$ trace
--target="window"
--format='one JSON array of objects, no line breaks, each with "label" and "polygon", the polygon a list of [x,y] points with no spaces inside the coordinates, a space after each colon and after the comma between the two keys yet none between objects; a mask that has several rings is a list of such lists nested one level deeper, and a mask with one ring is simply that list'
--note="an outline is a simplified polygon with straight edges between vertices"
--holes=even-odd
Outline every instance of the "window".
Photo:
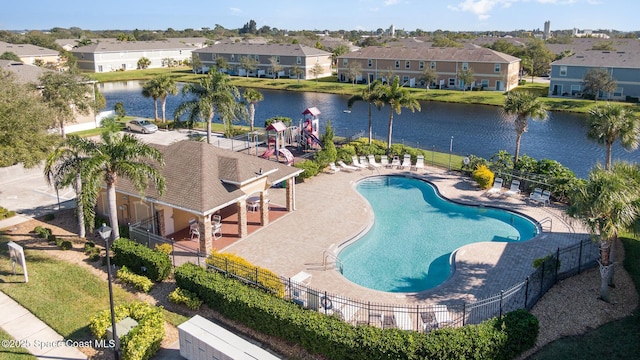
[{"label": "window", "polygon": [[217,56],[217,55],[212,53],[211,56],[211,60],[214,61],[216,60]]},{"label": "window", "polygon": [[484,79],[482,80],[481,81],[481,88],[488,88],[489,84],[489,80],[485,79]]},{"label": "window", "polygon": [[276,63],[279,64],[280,64],[280,56],[276,56]]},{"label": "window", "polygon": [[301,58],[299,55],[296,59],[296,64],[298,64],[298,65],[302,63]]},{"label": "window", "polygon": [[576,96],[580,91],[580,85],[571,85],[571,94],[572,96]]},{"label": "window", "polygon": [[102,65],[98,65],[98,72],[103,72],[103,66]]},{"label": "window", "polygon": [[495,73],[499,73],[501,70],[501,64],[494,64],[494,71]]},{"label": "window", "polygon": [[405,67],[406,69],[410,69],[411,67],[411,62],[409,61],[405,61]]},{"label": "window", "polygon": [[343,66],[348,66],[348,60],[347,58],[343,58]]},{"label": "window", "polygon": [[448,86],[455,87],[455,78],[449,78],[448,81]]},{"label": "window", "polygon": [[400,68],[400,62],[401,61],[397,60],[395,62],[395,68]]},{"label": "window", "polygon": [[257,55],[254,55],[255,60],[259,61],[260,59],[259,55],[255,54]]},{"label": "window", "polygon": [[433,70],[437,69],[436,68],[436,62],[434,61],[433,60],[430,64],[430,68]]},{"label": "window", "polygon": [[560,66],[559,75],[560,76],[567,76],[567,66]]},{"label": "window", "polygon": [[373,65],[373,61],[372,59],[368,59],[368,67],[372,67]]},{"label": "window", "polygon": [[230,56],[230,60],[233,61],[235,61],[235,54],[231,54]]},{"label": "window", "polygon": [[622,97],[623,95],[623,88],[619,87],[613,92],[613,96],[616,97]]},{"label": "window", "polygon": [[405,75],[402,80],[403,82],[402,86],[403,84],[403,86],[409,82],[409,76]]},{"label": "window", "polygon": [[467,71],[469,67],[468,65],[469,64],[465,62],[463,63],[462,64],[462,69],[463,71]]},{"label": "window", "polygon": [[126,63],[123,63],[121,67],[121,69],[126,70],[127,68],[127,67]]},{"label": "window", "polygon": [[422,70],[423,70],[425,65],[424,61],[420,61],[419,64],[419,69]]}]

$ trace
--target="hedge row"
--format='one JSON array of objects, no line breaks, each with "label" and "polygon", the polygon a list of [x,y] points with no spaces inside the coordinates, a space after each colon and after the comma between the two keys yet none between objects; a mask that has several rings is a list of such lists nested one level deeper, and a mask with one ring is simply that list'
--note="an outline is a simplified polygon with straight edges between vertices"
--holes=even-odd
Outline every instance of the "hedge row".
[{"label": "hedge row", "polygon": [[136,289],[143,292],[148,293],[153,286],[153,282],[148,278],[146,276],[138,275],[130,271],[126,266],[122,266],[116,273],[116,278],[123,282],[132,285]]},{"label": "hedge row", "polygon": [[276,274],[265,268],[254,265],[245,259],[233,253],[220,253],[214,248],[209,257],[205,260],[206,264],[210,265],[247,280],[256,283],[262,287],[270,290],[280,297],[284,297],[285,287]]},{"label": "hedge row", "polygon": [[510,359],[535,344],[538,331],[537,319],[524,310],[506,314],[502,320],[492,319],[477,325],[471,325],[460,328],[440,329],[427,334],[395,329],[384,330],[370,326],[354,327],[336,318],[302,308],[295,304],[217,273],[208,271],[194,264],[187,263],[177,268],[174,273],[177,286],[194,293],[210,307],[215,309],[225,316],[240,322],[260,332],[276,336],[301,345],[310,352],[320,354],[333,359]]},{"label": "hedge row", "polygon": [[[146,360],[152,357],[159,349],[163,338],[165,334],[164,325],[164,317],[161,307],[156,307],[146,303],[140,302],[134,302],[129,304],[117,306],[114,309],[116,323],[127,317],[129,317],[137,321],[139,324],[125,335],[120,337],[122,359],[126,360]],[[98,339],[105,339],[106,335],[107,329],[111,328],[111,323],[110,310],[107,309],[98,313],[90,319],[89,327],[93,334]]]},{"label": "hedge row", "polygon": [[120,238],[113,242],[112,248],[114,255],[114,263],[119,266],[125,266],[134,273],[145,276],[154,281],[159,282],[167,278],[170,274],[172,265],[170,257],[166,254],[152,249],[125,238]]}]

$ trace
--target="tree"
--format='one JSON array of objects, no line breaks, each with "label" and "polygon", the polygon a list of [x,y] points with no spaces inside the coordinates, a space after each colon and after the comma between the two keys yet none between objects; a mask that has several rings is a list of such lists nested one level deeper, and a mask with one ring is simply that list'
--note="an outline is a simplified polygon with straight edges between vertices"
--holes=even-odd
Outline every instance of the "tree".
[{"label": "tree", "polygon": [[332,52],[332,61],[335,66],[337,63],[337,58],[349,52],[349,47],[343,44],[341,44],[332,49],[331,54]]},{"label": "tree", "polygon": [[146,88],[148,93],[155,95],[154,102],[154,106],[156,106],[156,120],[157,118],[157,105],[156,101],[157,99],[161,100],[162,118],[162,122],[164,123],[166,119],[165,115],[166,111],[166,100],[169,95],[176,95],[178,92],[177,86],[175,81],[172,77],[167,74],[161,74],[148,81],[143,85],[143,95]]},{"label": "tree", "polygon": [[145,57],[141,57],[138,61],[137,64],[137,68],[140,69],[147,69],[151,64],[151,60]]},{"label": "tree", "polygon": [[292,65],[290,69],[290,74],[293,74],[297,80],[298,85],[299,84],[300,76],[301,75],[303,74],[303,69],[296,65]]},{"label": "tree", "polygon": [[382,83],[380,80],[376,80],[369,84],[366,89],[363,90],[361,94],[351,96],[348,100],[347,105],[350,110],[354,103],[358,101],[364,101],[368,103],[368,126],[369,132],[368,139],[370,145],[372,142],[372,103],[380,111],[384,104],[383,95],[381,91],[382,87]]},{"label": "tree", "polygon": [[525,53],[520,57],[526,57],[530,58],[533,64],[533,75],[539,76],[548,73],[549,68],[551,63],[555,58],[555,54],[546,48],[544,41],[537,39],[533,39],[528,41],[525,47]]},{"label": "tree", "polygon": [[207,142],[211,144],[211,123],[216,112],[216,110],[224,121],[230,121],[236,117],[238,104],[237,99],[240,95],[238,89],[232,84],[228,75],[218,72],[210,72],[207,77],[200,79],[199,83],[189,83],[184,86],[182,90],[183,96],[190,95],[193,99],[182,103],[178,106],[175,112],[174,117],[178,122],[183,114],[188,113],[188,121],[192,123],[199,120],[203,120],[207,122]]},{"label": "tree", "polygon": [[282,65],[280,65],[279,60],[277,57],[274,56],[269,58],[270,66],[271,69],[273,73],[274,78],[279,78],[279,73],[282,69]]},{"label": "tree", "polygon": [[264,100],[264,95],[257,90],[252,88],[246,88],[243,94],[243,97],[249,106],[250,131],[253,132],[254,130],[255,108],[255,104],[263,100]]},{"label": "tree", "polygon": [[428,91],[430,84],[434,83],[437,79],[438,77],[436,72],[428,66],[426,66],[421,75],[420,79],[425,82],[425,87],[426,91]]},{"label": "tree", "polygon": [[200,58],[197,53],[192,53],[191,64],[192,70],[195,74],[196,73],[202,72],[202,62]]},{"label": "tree", "polygon": [[520,64],[521,68],[521,72],[524,77],[524,71],[526,71],[530,76],[531,74],[531,82],[535,81],[534,80],[533,66],[533,62],[530,58],[526,57],[522,59]]},{"label": "tree", "polygon": [[18,55],[14,53],[9,51],[4,51],[0,56],[0,60],[7,60],[14,61],[22,63],[22,61]]},{"label": "tree", "polygon": [[606,148],[606,162],[605,169],[610,171],[612,163],[612,147],[615,141],[619,139],[623,148],[627,150],[634,150],[638,148],[640,140],[640,123],[634,112],[627,107],[619,104],[611,104],[607,103],[604,107],[596,106],[589,110],[587,138],[597,142]]},{"label": "tree", "polygon": [[114,105],[114,109],[116,116],[119,120],[123,119],[126,115],[126,111],[122,102],[116,102]]},{"label": "tree", "polygon": [[390,106],[388,130],[388,139],[387,154],[390,155],[391,151],[393,120],[394,112],[400,116],[402,108],[407,108],[413,112],[417,109],[418,111],[422,110],[420,104],[416,98],[412,96],[408,90],[400,85],[399,77],[394,77],[392,83],[383,84],[380,88],[382,102]]},{"label": "tree", "polygon": [[91,39],[84,37],[79,40],[75,40],[77,44],[77,47],[81,47],[90,45],[93,43]]},{"label": "tree", "polygon": [[322,66],[319,62],[316,62],[313,67],[312,66],[311,72],[314,76],[317,84],[318,81],[318,77],[322,74],[324,70]]},{"label": "tree", "polygon": [[215,66],[218,71],[229,70],[230,67],[229,67],[228,63],[224,57],[216,57],[215,62]]},{"label": "tree", "polygon": [[160,94],[156,83],[153,79],[148,81],[143,84],[141,94],[142,92],[143,97],[148,98],[152,98],[154,106],[154,120],[157,121],[158,119],[158,112],[157,101],[160,96]]},{"label": "tree", "polygon": [[257,61],[254,57],[244,56],[240,58],[240,64],[241,68],[245,69],[246,73],[246,77],[248,77],[250,72],[252,72],[256,70],[258,65],[258,59]]},{"label": "tree", "polygon": [[31,89],[26,85],[16,82],[14,74],[0,69],[0,117],[0,152],[0,167],[10,166],[21,162],[27,168],[37,165],[46,157],[59,139],[57,135],[47,135],[48,121],[52,116],[52,111],[42,100],[39,94]]},{"label": "tree", "polygon": [[595,102],[596,101],[600,93],[607,94],[611,93],[617,89],[617,82],[605,68],[591,68],[585,74],[582,83],[583,89],[583,93],[593,96]]},{"label": "tree", "polygon": [[534,120],[546,120],[548,117],[548,113],[544,104],[537,99],[537,95],[528,91],[512,91],[507,94],[503,108],[504,114],[515,121],[516,137],[516,143],[514,159],[514,166],[517,164],[519,156],[521,138],[523,133],[527,131],[528,122],[528,118],[532,118]]},{"label": "tree", "polygon": [[116,200],[116,187],[118,179],[122,177],[126,178],[141,192],[147,188],[150,179],[152,181],[159,195],[163,195],[165,188],[165,181],[158,168],[164,166],[163,157],[159,150],[141,141],[131,134],[121,134],[117,132],[106,131],[102,134],[100,142],[96,142],[95,147],[89,154],[88,158],[83,163],[85,177],[84,184],[90,184],[85,190],[87,199],[93,199],[94,204],[99,192],[100,187],[94,184],[105,182],[107,193],[107,200],[110,223],[113,229],[112,240],[120,237],[119,233]]},{"label": "tree", "polygon": [[352,84],[352,86],[354,86],[358,76],[360,76],[362,71],[362,67],[361,67],[360,63],[356,62],[351,62],[353,63],[349,63],[347,70],[347,77],[351,80]]},{"label": "tree", "polygon": [[[95,215],[94,206],[94,201],[85,195],[98,192],[98,189],[83,189],[83,179],[92,175],[85,172],[88,170],[85,165],[95,148],[96,143],[90,140],[75,135],[71,135],[56,147],[56,148],[47,158],[45,162],[44,173],[48,184],[53,186],[56,190],[72,185],[76,193],[76,212],[78,224],[78,235],[81,239],[86,237],[86,226],[92,227],[94,222]],[[96,182],[87,181],[86,184],[95,186],[100,184]]]},{"label": "tree", "polygon": [[474,75],[473,71],[470,67],[465,70],[461,69],[458,70],[457,75],[459,83],[461,83],[463,91],[463,92],[466,91],[467,86],[471,86],[471,85],[474,81],[475,76]]},{"label": "tree", "polygon": [[609,301],[609,291],[608,287],[612,284],[613,266],[611,247],[616,241],[620,232],[638,224],[638,220],[640,216],[640,168],[637,164],[615,163],[610,171],[605,169],[598,165],[590,172],[588,180],[569,193],[571,204],[566,211],[572,217],[580,219],[589,229],[594,240],[600,243],[600,271],[601,277],[600,296],[604,301]]},{"label": "tree", "polygon": [[64,123],[75,122],[76,114],[81,114],[86,115],[98,109],[94,97],[90,95],[92,91],[91,85],[88,79],[78,77],[74,74],[68,73],[52,72],[45,72],[40,78],[40,83],[43,100],[52,108],[54,124],[58,125],[63,139],[65,136]]}]

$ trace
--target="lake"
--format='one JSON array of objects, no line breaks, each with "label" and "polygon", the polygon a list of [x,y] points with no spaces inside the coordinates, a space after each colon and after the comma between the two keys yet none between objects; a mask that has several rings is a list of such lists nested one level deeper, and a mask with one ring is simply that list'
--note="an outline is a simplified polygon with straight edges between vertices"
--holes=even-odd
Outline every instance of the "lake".
[{"label": "lake", "polygon": [[[454,154],[467,155],[472,154],[487,158],[501,150],[513,153],[515,148],[515,130],[513,122],[505,120],[501,115],[501,107],[433,102],[421,102],[422,111],[413,113],[405,108],[400,115],[394,113],[393,142],[448,153],[451,143]],[[586,115],[553,111],[548,121],[529,121],[528,131],[522,136],[520,152],[536,159],[546,158],[556,160],[571,169],[580,177],[586,177],[589,171],[596,163],[605,161],[605,149],[586,137],[587,128],[585,124]],[[321,111],[320,124],[322,132],[327,121],[330,120],[337,136],[349,136],[362,132],[366,134],[368,127],[368,108],[366,103],[356,103],[349,113],[345,112],[348,96],[330,94],[259,90],[264,96],[264,100],[256,105],[255,126],[263,126],[266,119],[276,116],[291,117],[296,124],[302,117],[302,113],[306,108],[315,106]],[[107,102],[106,109],[113,109],[116,102],[122,102],[128,115],[153,118],[153,100],[141,96],[141,83],[137,81],[100,83],[99,88]],[[389,107],[385,105],[380,112],[373,107],[373,130],[376,137],[386,141],[389,112]],[[613,152],[614,159],[637,162],[639,158],[640,151],[627,152],[616,143]],[[167,118],[172,119],[175,108],[185,99],[179,94],[167,98]]]}]

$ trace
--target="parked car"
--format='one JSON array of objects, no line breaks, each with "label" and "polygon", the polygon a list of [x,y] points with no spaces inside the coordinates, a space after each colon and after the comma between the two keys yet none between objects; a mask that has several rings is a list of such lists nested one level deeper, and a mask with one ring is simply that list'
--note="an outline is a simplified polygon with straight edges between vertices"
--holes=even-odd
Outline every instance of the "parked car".
[{"label": "parked car", "polygon": [[126,129],[129,131],[134,131],[139,132],[145,134],[157,132],[158,128],[154,123],[144,119],[135,119],[127,122],[126,125]]}]

